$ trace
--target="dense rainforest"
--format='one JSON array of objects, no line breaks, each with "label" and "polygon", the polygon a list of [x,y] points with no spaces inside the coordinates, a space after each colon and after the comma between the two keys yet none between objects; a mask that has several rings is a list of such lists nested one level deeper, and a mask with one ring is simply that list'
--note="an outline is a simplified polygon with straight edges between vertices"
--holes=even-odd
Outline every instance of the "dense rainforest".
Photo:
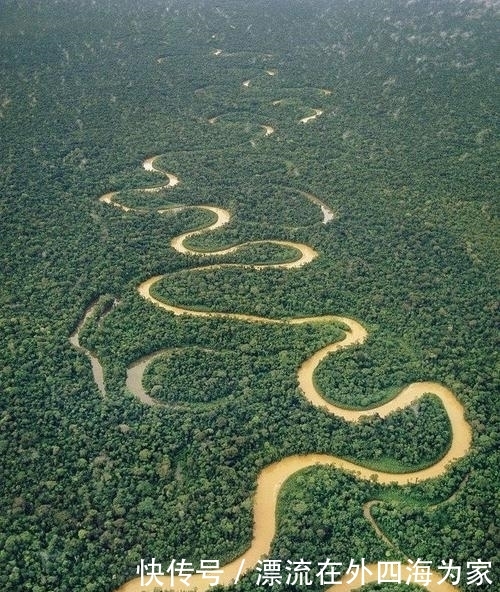
[{"label": "dense rainforest", "polygon": [[[430,381],[447,386],[462,404],[473,435],[470,450],[439,477],[407,485],[385,484],[328,466],[311,466],[287,479],[278,497],[276,532],[269,556],[281,561],[340,562],[421,559],[436,565],[450,559],[463,570],[457,590],[495,590],[499,583],[498,554],[499,467],[498,288],[499,257],[496,72],[498,2],[482,0],[142,0],[0,0],[0,336],[0,589],[6,592],[112,592],[136,575],[141,561],[218,559],[222,566],[242,554],[252,542],[254,492],[261,469],[292,455],[316,453],[341,457],[363,467],[400,474],[431,466],[446,453],[454,436],[446,408],[432,392],[385,417],[374,413],[352,423],[308,402],[297,381],[297,368],[318,349],[344,338],[343,322],[289,324],[288,319],[334,315],[356,319],[367,330],[367,340],[327,356],[313,376],[324,399],[342,408],[374,409],[413,382]],[[199,312],[215,311],[277,319],[275,323],[251,322],[229,316],[175,315],[142,298],[137,286],[154,276],[163,276],[151,289],[154,298]],[[126,385],[130,366],[152,353],[142,385],[157,404],[146,404]],[[207,204],[231,213],[227,225],[185,238],[188,255],[171,247],[174,238],[217,222],[214,211],[195,207]],[[273,265],[297,261],[301,254],[292,244],[309,245],[318,256],[304,266],[288,269]],[[467,561],[491,562],[483,584],[467,579]],[[225,590],[250,591],[257,589],[255,570]],[[362,590],[423,590],[422,586],[372,584]],[[284,583],[274,590],[325,590],[318,584]],[[103,386],[97,385],[89,356],[103,367]],[[180,180],[176,187],[165,187],[167,171]],[[140,164],[155,155],[153,169]],[[243,244],[222,256],[214,252]]]}]

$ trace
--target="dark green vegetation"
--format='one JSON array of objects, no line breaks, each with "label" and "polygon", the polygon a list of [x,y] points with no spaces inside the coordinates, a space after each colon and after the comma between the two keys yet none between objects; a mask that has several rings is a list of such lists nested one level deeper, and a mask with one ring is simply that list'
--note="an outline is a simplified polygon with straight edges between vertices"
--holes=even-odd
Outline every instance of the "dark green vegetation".
[{"label": "dark green vegetation", "polygon": [[[295,560],[405,557],[439,561],[495,560],[498,499],[498,378],[495,351],[497,314],[498,231],[495,165],[494,10],[484,2],[362,0],[220,1],[183,0],[3,1],[1,9],[0,168],[2,355],[0,382],[0,589],[7,591],[111,591],[134,575],[139,559],[218,558],[222,565],[250,545],[252,524],[252,491],[261,468],[292,453],[323,452],[351,457],[360,463],[391,463],[400,470],[431,463],[445,451],[449,437],[446,415],[432,397],[384,421],[372,419],[354,427],[309,405],[297,390],[295,371],[302,360],[340,335],[334,327],[263,326],[222,319],[173,318],[137,296],[136,284],[153,275],[171,273],[159,288],[182,304],[277,317],[336,314],[359,319],[371,333],[365,345],[333,355],[318,372],[317,382],[330,398],[346,406],[374,405],[413,380],[434,380],[448,385],[465,405],[474,434],[473,451],[440,479],[406,488],[386,488],[323,468],[311,468],[291,480],[283,490],[272,556]],[[216,257],[184,257],[170,249],[170,238],[208,222],[208,213],[194,210],[159,216],[153,208],[169,203],[222,205],[234,215],[227,227],[192,241],[207,250],[250,240],[279,239],[308,243],[321,254],[316,261],[300,270],[232,270],[186,273],[187,268],[221,261]],[[124,390],[126,367],[139,357],[162,349],[192,347],[189,352],[151,370],[150,380],[164,376],[166,396],[181,390],[187,411],[144,407]],[[103,294],[121,301],[106,317],[87,324],[80,342],[97,353],[105,369],[107,399],[100,398],[87,358],[69,345],[68,338],[90,303]],[[157,195],[126,192],[124,198],[152,211],[128,214],[97,200],[102,193],[161,184],[165,178],[140,169],[143,158],[162,153],[156,164],[182,178],[181,187]],[[276,261],[291,254],[267,245],[225,257],[224,262]],[[363,502],[382,499],[372,512],[394,546],[388,548],[362,516]],[[323,226],[320,210],[296,191],[313,192],[339,214],[334,222]],[[297,122],[316,108],[325,114],[306,125]],[[273,125],[277,132],[266,138],[260,124]],[[255,590],[251,577],[237,590]],[[209,366],[204,348],[218,352]],[[217,405],[196,407],[196,402],[216,399]]]}]

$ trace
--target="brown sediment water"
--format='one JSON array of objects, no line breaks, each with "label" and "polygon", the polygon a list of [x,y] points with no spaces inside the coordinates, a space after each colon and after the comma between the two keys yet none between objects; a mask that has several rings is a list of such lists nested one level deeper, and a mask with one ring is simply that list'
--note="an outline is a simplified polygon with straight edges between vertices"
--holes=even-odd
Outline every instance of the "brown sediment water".
[{"label": "brown sediment water", "polygon": [[307,123],[312,120],[316,119],[318,117],[323,114],[323,111],[320,109],[314,109],[314,114],[303,118],[301,119],[300,120],[301,123]]},{"label": "brown sediment water", "polygon": [[[360,479],[376,481],[381,484],[408,485],[443,475],[450,464],[466,455],[470,448],[472,437],[471,429],[465,418],[464,408],[453,393],[442,384],[431,382],[412,383],[403,389],[390,401],[369,410],[346,410],[326,401],[315,386],[314,374],[318,366],[327,356],[345,348],[362,344],[367,338],[367,331],[358,321],[342,316],[328,315],[287,319],[274,319],[249,314],[199,311],[161,301],[151,294],[152,286],[166,276],[155,276],[138,285],[139,295],[153,304],[176,315],[184,315],[215,318],[226,318],[247,322],[282,324],[327,323],[339,324],[346,330],[343,338],[320,349],[302,363],[297,372],[298,384],[305,398],[312,404],[348,422],[357,422],[363,417],[374,415],[385,417],[390,413],[413,404],[425,394],[430,393],[438,397],[448,415],[451,427],[451,445],[445,455],[431,466],[410,472],[394,473],[372,469],[333,455],[321,454],[309,454],[289,456],[266,467],[259,473],[253,503],[253,535],[249,548],[233,561],[223,566],[218,584],[229,585],[244,573],[255,568],[260,559],[269,555],[273,538],[276,533],[276,510],[279,493],[284,483],[297,472],[312,466],[321,465],[350,472]],[[185,246],[186,239],[216,230],[230,221],[230,213],[222,207],[206,206],[182,206],[175,209],[202,208],[216,215],[216,221],[200,229],[186,232],[172,239],[171,246],[181,254],[203,256],[227,255],[248,244],[269,243],[292,247],[301,255],[293,262],[260,265],[238,265],[238,267],[258,269],[269,268],[291,269],[300,267],[314,260],[319,254],[306,244],[274,240],[252,241],[216,251],[202,252]],[[148,585],[142,584],[138,576],[120,587],[116,592],[138,592],[162,589],[205,592],[211,588],[211,581],[198,574],[190,576],[188,587],[176,577],[172,581],[170,576],[157,576],[163,585],[154,580]],[[159,404],[145,392],[141,382],[144,369],[151,359],[148,355],[129,368],[126,385],[144,404]],[[347,592],[359,588],[363,582],[358,578],[351,580],[346,574],[339,583],[327,588],[327,592]],[[450,592],[457,589],[447,582],[440,582],[442,575],[431,571],[431,581],[424,586],[431,592]],[[365,577],[364,583],[379,581],[379,563],[365,566],[373,573]],[[311,194],[301,192],[307,198],[321,206],[326,224],[326,217],[335,215],[320,200]],[[114,200],[117,191],[101,196],[100,201],[131,211]],[[196,271],[235,266],[237,264],[215,264],[189,270]],[[143,162],[144,169],[160,172],[153,165],[154,157]],[[409,576],[410,562],[401,566],[403,583]],[[316,109],[314,114],[299,121],[306,123],[322,114],[322,110]],[[69,340],[78,348],[78,328]],[[368,518],[377,533],[387,542],[384,533]],[[171,176],[167,174],[171,188]]]},{"label": "brown sediment water", "polygon": [[[365,480],[374,480],[382,484],[406,485],[443,475],[451,462],[464,456],[470,448],[472,433],[465,417],[464,409],[452,392],[442,385],[432,382],[413,383],[401,391],[393,400],[368,411],[345,410],[325,401],[315,387],[313,377],[316,368],[325,357],[339,350],[364,342],[368,334],[361,324],[349,318],[335,316],[307,317],[285,320],[230,313],[212,313],[177,307],[156,301],[155,303],[166,308],[175,314],[184,314],[198,316],[222,316],[250,322],[299,324],[304,323],[338,323],[348,328],[343,339],[321,349],[303,363],[298,370],[298,383],[305,397],[314,405],[325,408],[331,413],[351,422],[359,421],[361,417],[377,414],[383,418],[393,411],[410,405],[429,392],[439,397],[449,417],[452,429],[452,444],[443,458],[429,468],[403,473],[392,473],[365,467],[333,455],[318,454],[296,455],[285,458],[264,468],[258,477],[254,500],[253,537],[249,549],[242,555],[225,566],[219,581],[220,585],[228,585],[237,578],[243,565],[244,571],[251,570],[263,556],[269,555],[272,541],[276,533],[276,509],[279,492],[287,479],[301,470],[316,465],[328,466],[353,473],[356,477]],[[166,589],[207,591],[210,583],[199,574],[191,578],[187,589],[179,580],[169,581]],[[456,590],[447,582],[438,583],[443,576],[431,571],[431,582],[425,587],[432,592]],[[327,591],[336,590],[349,591],[361,586],[361,580],[345,576],[340,584],[336,584]],[[140,587],[140,577],[119,588],[118,592],[136,592],[155,588]],[[365,583],[379,580],[378,563],[366,566],[373,575],[365,577]],[[142,285],[141,296],[150,298],[148,283]],[[403,576],[409,577],[411,565],[402,564]],[[152,278],[151,284],[159,279]]]},{"label": "brown sediment water", "polygon": [[[155,193],[165,189],[172,188],[179,184],[180,180],[176,175],[166,172],[154,167],[154,161],[158,156],[154,156],[143,161],[142,165],[145,170],[164,174],[168,178],[168,183],[158,186],[137,189],[134,191],[150,193]],[[137,210],[135,209],[115,201],[115,197],[119,194],[118,190],[113,192],[109,192],[103,195],[99,199],[100,202],[112,205],[126,212],[135,211]]]},{"label": "brown sediment water", "polygon": [[165,175],[168,179],[168,183],[157,187],[147,188],[143,189],[143,191],[148,192],[157,192],[163,189],[174,187],[180,182],[177,176],[171,173],[165,172],[158,168],[154,167],[154,160],[159,157],[155,156],[147,159],[142,163],[143,167],[146,171],[151,171],[161,173]]},{"label": "brown sediment water", "polygon": [[157,354],[146,356],[133,363],[127,370],[126,387],[144,404],[152,406],[161,405],[163,404],[147,394],[143,386],[143,375],[146,368],[152,360],[160,354],[158,352]]},{"label": "brown sediment water", "polygon": [[372,500],[364,504],[363,509],[363,514],[365,518],[371,525],[378,537],[389,547],[395,548],[395,546],[389,538],[385,534],[380,528],[377,523],[374,519],[371,513],[371,508],[376,505],[380,504],[379,500]]},{"label": "brown sediment water", "polygon": [[323,214],[323,224],[326,224],[335,219],[335,214],[324,202],[314,195],[308,192],[300,191],[300,193],[306,197],[310,201],[320,207]]},{"label": "brown sediment water", "polygon": [[77,350],[82,352],[89,358],[95,383],[103,396],[106,396],[102,366],[96,356],[89,350],[81,345],[79,340],[79,336],[82,329],[91,315],[94,313],[97,306],[97,302],[87,308],[81,320],[74,331],[69,337],[69,341]]},{"label": "brown sediment water", "polygon": [[[180,253],[188,255],[193,254],[203,254],[191,250],[183,245],[184,241],[192,237],[200,235],[217,229],[227,224],[230,220],[230,213],[226,210],[222,208],[214,206],[202,206],[193,206],[193,208],[201,209],[213,213],[216,217],[216,221],[213,223],[200,229],[186,232],[179,236],[172,239],[170,244],[174,249]],[[218,252],[210,254],[225,254],[233,251],[225,249]]]},{"label": "brown sediment water", "polygon": [[130,392],[140,400],[144,404],[151,406],[166,406],[164,402],[159,401],[148,395],[143,385],[143,375],[148,365],[154,360],[160,357],[165,356],[174,352],[183,350],[186,348],[169,348],[145,356],[136,361],[127,368],[126,386]]},{"label": "brown sediment water", "polygon": [[[440,462],[433,466],[431,474],[428,469],[401,474],[390,473],[366,468],[336,456],[317,454],[291,456],[270,465],[262,470],[258,478],[256,492],[254,498],[254,522],[252,543],[248,550],[236,559],[222,567],[223,571],[219,581],[220,585],[228,585],[238,578],[243,565],[243,573],[254,568],[262,557],[269,555],[272,541],[276,532],[276,509],[279,492],[287,479],[301,470],[313,466],[326,466],[351,472],[358,478],[368,480],[376,478],[379,483],[388,483],[404,485],[443,474],[447,467]],[[371,564],[366,566],[372,574],[366,576],[364,582],[359,577],[351,581],[350,576],[344,576],[340,583],[328,588],[327,592],[339,591],[347,592],[356,589],[363,583],[376,582],[379,578],[379,564]],[[165,586],[165,590],[196,590],[203,592],[210,589],[209,582],[200,575],[191,577],[187,588],[177,579]],[[424,587],[431,592],[450,592],[457,589],[447,582],[440,582],[443,576],[431,571],[431,581]],[[153,590],[157,583],[148,587],[141,586],[140,577],[121,585],[117,592],[138,592],[142,590]],[[410,576],[411,565],[402,563],[403,581]],[[461,438],[461,446],[466,453],[470,439],[466,436]],[[459,420],[459,428],[463,427],[462,420]],[[423,392],[427,392],[428,386],[425,386]],[[453,426],[454,419],[450,418]],[[466,432],[470,432],[470,427]]]}]

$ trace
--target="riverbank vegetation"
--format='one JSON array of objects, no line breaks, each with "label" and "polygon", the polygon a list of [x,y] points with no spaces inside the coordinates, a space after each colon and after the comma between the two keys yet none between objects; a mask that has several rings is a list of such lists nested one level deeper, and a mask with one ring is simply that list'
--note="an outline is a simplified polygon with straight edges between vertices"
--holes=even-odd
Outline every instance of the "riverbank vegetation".
[{"label": "riverbank vegetation", "polygon": [[[386,486],[325,467],[311,467],[290,479],[281,492],[271,557],[294,560],[416,558],[440,562],[493,561],[490,577],[498,583],[495,542],[499,424],[497,347],[499,261],[494,60],[494,3],[449,0],[357,2],[320,0],[235,2],[105,0],[98,2],[4,2],[0,24],[0,166],[1,260],[0,443],[0,588],[4,590],[110,592],[134,576],[141,558],[229,561],[244,551],[252,540],[252,497],[261,469],[289,455],[316,452],[340,456],[371,467],[402,472],[433,464],[447,451],[452,436],[446,411],[432,394],[386,418],[371,417],[353,425],[307,402],[297,386],[296,368],[322,346],[342,339],[342,328],[334,324],[266,325],[229,319],[175,316],[140,298],[136,286],[154,275],[166,276],[153,288],[158,298],[187,307],[281,318],[336,315],[358,319],[370,334],[365,343],[331,354],[317,369],[314,380],[327,399],[347,408],[372,408],[414,381],[436,381],[451,389],[464,406],[473,432],[472,450],[439,478],[404,487]],[[249,264],[294,260],[297,251],[277,244],[249,245],[224,257],[181,255],[170,246],[171,239],[215,220],[209,212],[195,208],[158,214],[166,204],[219,206],[232,214],[228,225],[185,242],[194,249],[206,252],[249,241],[279,240],[311,245],[319,256],[301,269],[192,268],[220,263]],[[175,352],[154,362],[146,372],[145,385],[165,406],[145,406],[125,387],[127,368],[142,357],[168,348]],[[106,295],[82,329],[79,343],[97,356],[104,369],[106,396],[98,392],[87,357],[68,342],[88,306]],[[154,167],[179,176],[180,185],[154,194],[137,190],[166,183],[164,175],[143,170],[142,161],[157,154]],[[381,539],[363,515],[363,503],[380,499],[370,512],[391,544]],[[120,203],[145,211],[128,213],[98,199],[114,190]],[[315,195],[337,215],[325,225],[320,207],[300,192]],[[231,589],[255,591],[254,575]],[[316,119],[300,123],[316,109],[323,111]]]}]

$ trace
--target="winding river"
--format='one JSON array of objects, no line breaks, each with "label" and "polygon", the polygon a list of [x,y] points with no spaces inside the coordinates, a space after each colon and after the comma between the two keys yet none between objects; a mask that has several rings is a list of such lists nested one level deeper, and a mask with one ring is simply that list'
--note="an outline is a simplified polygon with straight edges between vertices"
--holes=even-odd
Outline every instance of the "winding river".
[{"label": "winding river", "polygon": [[[443,475],[450,463],[465,456],[470,448],[472,436],[471,429],[465,418],[464,408],[453,393],[442,384],[431,382],[411,383],[390,401],[372,409],[363,411],[346,410],[326,402],[316,387],[313,379],[315,370],[326,357],[342,349],[361,344],[367,339],[367,330],[357,321],[346,317],[329,315],[288,319],[274,319],[248,314],[198,311],[159,300],[151,292],[151,288],[165,276],[155,276],[140,284],[137,289],[142,298],[175,315],[181,315],[228,318],[244,322],[281,324],[330,323],[343,326],[345,334],[341,340],[323,347],[302,363],[297,372],[299,388],[310,403],[350,422],[357,422],[363,417],[376,414],[383,417],[396,410],[409,406],[427,393],[432,393],[440,399],[449,417],[453,442],[446,454],[433,465],[421,470],[405,473],[390,473],[367,468],[333,455],[311,454],[290,456],[264,468],[258,477],[253,504],[253,537],[249,548],[244,554],[222,567],[223,571],[219,584],[228,585],[243,572],[254,569],[259,559],[269,555],[276,528],[276,504],[281,487],[288,478],[304,468],[316,465],[324,465],[354,473],[357,478],[387,484],[407,485]],[[171,247],[181,254],[203,256],[225,255],[236,251],[249,242],[216,251],[202,252],[186,246],[186,240],[222,227],[230,221],[230,213],[222,208],[210,205],[173,207],[169,211],[190,208],[204,209],[215,215],[215,221],[200,229],[186,232],[171,240]],[[264,265],[238,265],[242,267],[257,269],[268,268],[294,269],[302,267],[315,259],[319,254],[306,244],[275,240],[257,241],[295,248],[298,256],[294,261]],[[152,356],[138,361],[128,369],[127,386],[144,404],[153,405],[158,403],[146,394],[142,386],[142,375]],[[210,581],[198,575],[192,575],[188,587],[177,580],[172,585],[169,577],[163,576],[165,590],[196,590],[202,592],[210,589]],[[143,167],[147,170],[162,173],[168,178],[168,184],[140,190],[150,192],[174,187],[180,182],[176,176],[154,167],[154,157],[143,161]],[[117,592],[136,592],[159,589],[155,581],[148,586],[141,585],[140,578],[135,578],[120,587]],[[449,592],[456,589],[447,582],[437,583],[442,576],[433,572],[431,582],[425,587],[432,592]],[[360,587],[361,583],[358,579],[350,581],[345,576],[341,583],[328,587],[327,592],[346,592]],[[135,210],[117,202],[118,191],[102,195],[101,201],[128,212]],[[377,580],[377,565],[370,565],[373,576],[365,578],[366,583]],[[198,267],[190,271],[218,268],[234,264],[221,264]],[[77,329],[70,339],[74,346],[80,349]],[[301,193],[322,208],[322,202],[310,194]],[[300,121],[305,123],[321,114],[321,110],[315,110],[315,114]],[[97,382],[103,379],[94,374]],[[385,537],[380,529],[377,535]],[[86,321],[86,316],[78,327]],[[157,210],[162,213],[168,210]]]},{"label": "winding river", "polygon": [[314,114],[311,115],[303,118],[301,119],[300,120],[301,123],[307,123],[317,118],[324,113],[323,112],[321,109],[314,109]]},{"label": "winding river", "polygon": [[85,311],[84,315],[78,324],[74,332],[70,335],[69,340],[72,345],[79,351],[85,354],[90,359],[94,380],[102,396],[106,396],[103,368],[98,359],[92,352],[84,347],[80,343],[80,332],[90,317],[95,313],[98,303],[96,302]]}]

